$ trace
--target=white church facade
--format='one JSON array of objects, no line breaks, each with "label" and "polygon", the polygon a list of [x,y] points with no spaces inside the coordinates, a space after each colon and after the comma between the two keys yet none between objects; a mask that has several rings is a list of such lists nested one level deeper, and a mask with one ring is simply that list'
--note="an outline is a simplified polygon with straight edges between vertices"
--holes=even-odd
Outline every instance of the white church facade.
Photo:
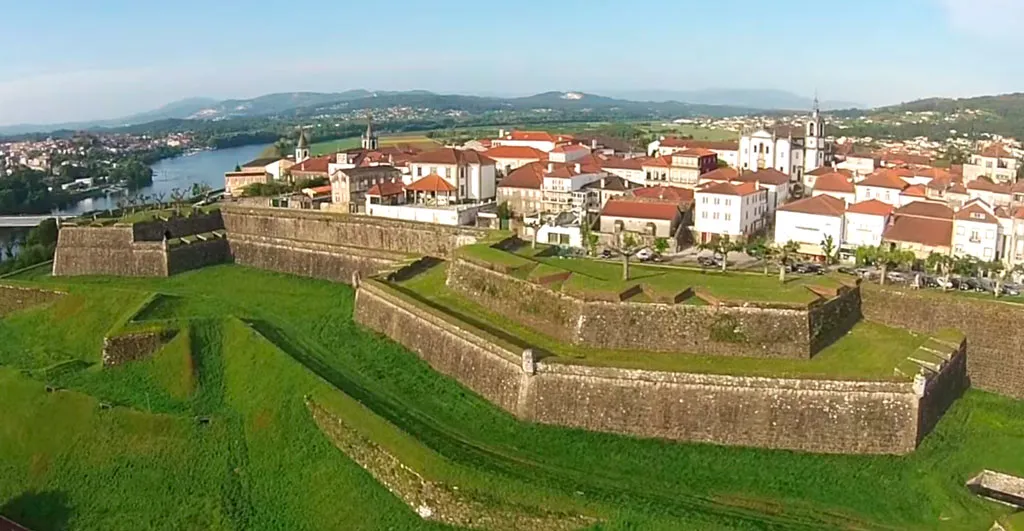
[{"label": "white church facade", "polygon": [[824,121],[816,103],[814,111],[803,128],[786,126],[774,128],[761,128],[744,131],[740,138],[738,171],[756,171],[761,169],[772,168],[790,176],[791,181],[802,183],[804,174],[831,163],[831,152],[827,147]]}]

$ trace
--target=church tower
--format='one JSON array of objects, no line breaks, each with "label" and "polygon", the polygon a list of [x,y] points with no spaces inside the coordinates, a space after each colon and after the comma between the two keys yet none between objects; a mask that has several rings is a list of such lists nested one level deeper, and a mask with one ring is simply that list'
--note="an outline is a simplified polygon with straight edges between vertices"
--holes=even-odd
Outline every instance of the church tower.
[{"label": "church tower", "polygon": [[295,150],[295,162],[300,163],[310,158],[310,152],[308,140],[304,130],[300,130],[299,138]]},{"label": "church tower", "polygon": [[825,164],[825,126],[824,121],[820,113],[819,102],[816,94],[814,101],[812,114],[806,125],[804,164],[805,169],[805,173],[821,167]]},{"label": "church tower", "polygon": [[379,148],[379,140],[376,133],[373,131],[372,122],[372,114],[368,118],[367,128],[365,133],[363,134],[361,144],[363,149],[369,151],[377,151]]}]

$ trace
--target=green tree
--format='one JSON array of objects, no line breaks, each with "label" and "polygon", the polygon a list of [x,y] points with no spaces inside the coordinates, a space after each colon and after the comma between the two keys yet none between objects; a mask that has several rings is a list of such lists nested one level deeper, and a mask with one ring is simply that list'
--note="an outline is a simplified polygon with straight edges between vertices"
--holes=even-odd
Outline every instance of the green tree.
[{"label": "green tree", "polygon": [[670,245],[667,238],[661,237],[663,238],[657,238],[654,243],[654,248],[658,254],[664,254],[668,249]]},{"label": "green tree", "polygon": [[827,265],[831,265],[837,263],[839,250],[834,241],[832,235],[828,235],[819,243],[824,255]]},{"label": "green tree", "polygon": [[941,286],[943,291],[947,290],[950,283],[950,277],[956,260],[951,256],[943,254],[932,252],[926,260],[925,265],[927,269],[933,272],[941,277],[943,281]]},{"label": "green tree", "polygon": [[537,242],[539,229],[543,226],[543,224],[540,219],[539,214],[537,217],[526,223],[526,226],[531,229],[531,248],[536,249]]},{"label": "green tree", "polygon": [[511,218],[512,214],[511,209],[507,201],[502,201],[497,208],[497,215],[499,219],[504,220]]},{"label": "green tree", "polygon": [[880,248],[875,246],[861,246],[856,249],[855,256],[856,264],[860,266],[869,265],[874,265],[878,256]]},{"label": "green tree", "polygon": [[799,248],[799,244],[793,241],[789,241],[785,244],[772,246],[769,250],[769,255],[776,263],[779,269],[779,279],[780,283],[785,283],[786,273],[786,268],[789,263],[792,256],[798,252]]},{"label": "green tree", "polygon": [[723,273],[727,270],[728,258],[729,253],[743,250],[744,246],[739,242],[732,241],[728,235],[724,235],[714,237],[708,242],[698,245],[698,249],[711,251],[716,258],[720,258],[721,262],[721,269]]},{"label": "green tree", "polygon": [[771,245],[765,238],[761,237],[748,242],[745,248],[745,252],[749,255],[761,261],[762,261],[764,275],[769,275],[769,265],[771,250]]},{"label": "green tree", "polygon": [[877,250],[876,263],[880,268],[880,285],[885,285],[887,274],[890,269],[895,269],[913,263],[916,258],[912,252],[893,249],[881,249]]}]

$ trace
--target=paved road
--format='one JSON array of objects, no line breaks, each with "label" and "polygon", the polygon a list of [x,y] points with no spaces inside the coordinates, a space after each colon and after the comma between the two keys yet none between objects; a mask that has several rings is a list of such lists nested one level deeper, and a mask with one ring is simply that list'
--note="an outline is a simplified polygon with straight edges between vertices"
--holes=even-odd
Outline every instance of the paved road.
[{"label": "paved road", "polygon": [[55,217],[51,215],[47,215],[37,216],[28,215],[24,216],[0,216],[0,228],[30,228],[38,226],[42,221]]}]

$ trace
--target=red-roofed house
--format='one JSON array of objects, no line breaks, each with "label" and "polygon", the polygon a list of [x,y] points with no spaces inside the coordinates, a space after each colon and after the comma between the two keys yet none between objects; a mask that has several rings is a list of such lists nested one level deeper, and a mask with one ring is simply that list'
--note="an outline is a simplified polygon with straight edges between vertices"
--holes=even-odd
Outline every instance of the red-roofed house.
[{"label": "red-roofed house", "polygon": [[880,169],[862,180],[855,183],[856,197],[856,203],[874,199],[896,206],[900,206],[900,193],[910,185],[889,169]]},{"label": "red-roofed house", "polygon": [[969,181],[966,186],[970,201],[978,199],[983,201],[990,205],[997,206],[1010,206],[1012,199],[1012,189],[1010,184],[1001,182],[997,183],[992,181],[988,176],[982,175],[973,180]]},{"label": "red-roofed house", "polygon": [[697,149],[704,149],[714,152],[719,160],[734,168],[738,167],[739,157],[739,141],[708,141],[682,138],[662,137],[648,145],[648,155],[653,156],[669,156],[678,151]]},{"label": "red-roofed house", "polygon": [[497,187],[497,199],[499,203],[506,202],[513,213],[519,216],[540,212],[542,208],[541,201],[541,187],[543,183],[543,176],[546,170],[546,163],[534,162],[523,166],[513,171],[506,176]]},{"label": "red-roofed house", "polygon": [[951,252],[954,213],[948,206],[930,202],[913,202],[894,211],[892,220],[883,235],[883,242],[891,243],[899,249],[913,252],[918,259],[925,259],[932,253],[947,254]]},{"label": "red-roofed house", "polygon": [[997,183],[1012,183],[1016,181],[1017,173],[1021,162],[1002,144],[995,143],[990,145],[977,154],[972,156],[969,164],[963,164],[963,171],[964,180],[968,183],[980,177],[985,176]]},{"label": "red-roofed house", "polygon": [[875,199],[870,200],[848,206],[844,216],[845,225],[844,230],[843,244],[842,248],[851,250],[863,246],[877,246],[881,245],[883,235],[893,211],[893,206]]},{"label": "red-roofed house", "polygon": [[953,253],[958,256],[970,256],[983,261],[991,261],[1001,258],[1000,253],[1003,247],[1003,236],[999,220],[996,216],[994,209],[984,201],[974,200],[969,202],[955,214],[953,224]]},{"label": "red-roofed house", "polygon": [[851,176],[841,171],[829,171],[816,177],[815,183],[811,196],[828,195],[843,200],[848,204],[852,204],[856,202],[856,189]]},{"label": "red-roofed house", "polygon": [[397,179],[373,185],[366,193],[367,201],[372,205],[395,205],[404,204],[406,200],[406,190],[402,181]]},{"label": "red-roofed house", "polygon": [[554,147],[548,154],[549,161],[560,163],[570,163],[578,161],[591,153],[590,149],[584,146],[577,144],[565,144]]},{"label": "red-roofed house", "polygon": [[476,151],[451,148],[443,148],[421,153],[413,157],[409,162],[411,173],[411,181],[414,182],[430,175],[436,175],[448,182],[455,190],[455,197],[460,200],[467,199],[481,201],[492,199],[496,196],[496,176],[495,161]]},{"label": "red-roofed house", "polygon": [[326,155],[320,157],[310,158],[291,166],[288,171],[291,176],[292,181],[296,182],[305,179],[316,179],[320,178],[327,179],[329,176],[329,165],[335,156],[331,155]]},{"label": "red-roofed house", "polygon": [[638,158],[606,157],[608,158],[601,158],[599,162],[600,169],[606,172],[623,178],[634,183],[642,185],[646,185],[646,177],[642,163],[646,159]]},{"label": "red-roofed house", "polygon": [[695,191],[695,228],[701,242],[707,242],[717,236],[727,235],[733,238],[745,238],[763,229],[768,212],[768,191],[751,182],[738,185],[726,182],[707,184]]},{"label": "red-roofed house", "polygon": [[624,197],[609,200],[601,211],[601,233],[613,234],[624,231],[650,236],[654,238],[663,238],[674,239],[683,216],[678,204],[671,201],[658,201],[640,200]]},{"label": "red-roofed house", "polygon": [[396,168],[388,165],[371,165],[334,170],[329,180],[332,195],[330,209],[339,212],[361,213],[366,211],[367,191],[376,184],[402,179],[402,172]]},{"label": "red-roofed house", "polygon": [[792,241],[800,245],[799,252],[807,255],[825,257],[821,243],[831,236],[836,251],[841,247],[843,237],[845,201],[828,195],[819,195],[803,199],[779,207],[775,219],[775,243],[782,245]]},{"label": "red-roofed house", "polygon": [[501,129],[497,138],[491,141],[493,146],[510,146],[531,147],[546,153],[549,153],[559,145],[571,142],[573,139],[571,135],[557,135],[542,131],[522,131],[514,130],[507,133]]},{"label": "red-roofed house", "polygon": [[900,194],[900,198],[899,207],[917,201],[924,201],[928,200],[926,187],[922,184],[917,184],[906,187]]},{"label": "red-roofed house", "polygon": [[495,161],[496,168],[499,173],[504,176],[521,167],[530,163],[543,161],[547,159],[547,153],[528,146],[498,146],[484,151],[484,155]]}]

